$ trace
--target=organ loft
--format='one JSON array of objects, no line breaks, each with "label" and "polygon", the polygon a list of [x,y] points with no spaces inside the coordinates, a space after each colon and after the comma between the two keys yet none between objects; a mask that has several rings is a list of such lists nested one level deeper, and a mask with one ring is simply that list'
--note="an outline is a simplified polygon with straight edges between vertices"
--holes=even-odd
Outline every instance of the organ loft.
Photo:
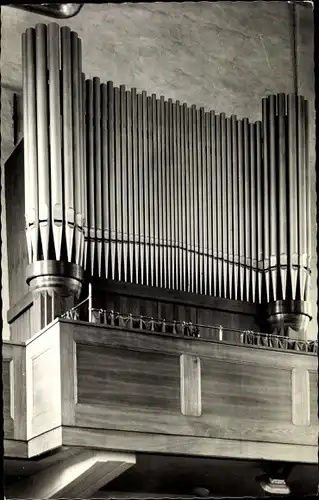
[{"label": "organ loft", "polygon": [[[312,251],[311,190],[309,152],[309,102],[301,95],[279,93],[262,98],[260,122],[211,110],[88,76],[82,71],[82,43],[78,34],[65,26],[40,23],[22,33],[23,138],[7,162],[5,171],[7,227],[15,228],[8,235],[9,285],[23,292],[8,314],[11,336],[3,345],[5,454],[8,473],[7,496],[22,498],[89,498],[109,483],[130,480],[150,453],[154,461],[191,460],[188,475],[197,460],[225,461],[245,461],[259,466],[256,483],[259,494],[290,494],[289,478],[297,464],[306,466],[317,463],[317,342],[306,335],[313,315],[309,299]],[[9,464],[28,467],[31,460],[39,465],[18,481]]]}]

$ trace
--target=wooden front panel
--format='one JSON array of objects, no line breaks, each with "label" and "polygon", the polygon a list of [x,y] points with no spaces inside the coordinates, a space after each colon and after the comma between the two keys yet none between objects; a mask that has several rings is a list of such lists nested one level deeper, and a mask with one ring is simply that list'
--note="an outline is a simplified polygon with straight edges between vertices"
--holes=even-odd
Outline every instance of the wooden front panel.
[{"label": "wooden front panel", "polygon": [[255,304],[184,292],[173,291],[156,287],[145,286],[109,280],[102,279],[93,281],[93,307],[124,313],[128,313],[173,321],[183,321],[198,324],[217,326],[221,325],[231,329],[259,331],[259,327],[256,323],[257,310]]},{"label": "wooden front panel", "polygon": [[108,349],[104,347],[77,345],[78,403],[104,406],[102,405],[117,407],[127,411],[132,408],[136,411],[161,411],[179,413],[179,359],[174,356],[162,356],[158,354],[119,349]]},{"label": "wooden front panel", "polygon": [[291,389],[291,371],[276,368],[250,364],[231,362],[224,362],[208,359],[202,359],[202,388],[203,414],[213,417],[218,416],[233,418],[239,422],[243,419],[255,421],[286,422],[291,421],[292,404]]},{"label": "wooden front panel", "polygon": [[[316,430],[314,426],[294,425],[292,417],[293,408],[292,393],[292,372],[295,367],[311,367],[315,360],[313,356],[293,354],[254,347],[226,345],[201,340],[172,338],[162,335],[148,334],[77,324],[73,330],[76,352],[77,403],[75,407],[75,425],[79,427],[205,438],[241,440],[314,445]],[[194,386],[185,387],[185,374],[180,368],[180,359],[189,356],[197,359],[201,367],[197,374],[198,380]],[[189,399],[190,409],[185,410],[185,398]]]},{"label": "wooden front panel", "polygon": [[[223,310],[217,309],[214,310],[205,308],[197,308],[197,323],[203,325],[210,325],[217,326],[221,325],[225,328],[228,328],[234,330],[250,330],[258,332],[259,328],[256,322],[254,315],[246,315],[238,313],[237,311],[231,312]],[[238,341],[237,338],[241,333],[236,331],[234,332],[229,332],[227,337],[229,340]],[[212,330],[211,332],[212,336],[214,333]]]},{"label": "wooden front panel", "polygon": [[168,302],[158,301],[158,317],[164,319],[168,321],[173,321],[175,320],[180,321],[191,322],[195,324],[197,323],[197,308],[193,306],[189,305],[177,304]]}]

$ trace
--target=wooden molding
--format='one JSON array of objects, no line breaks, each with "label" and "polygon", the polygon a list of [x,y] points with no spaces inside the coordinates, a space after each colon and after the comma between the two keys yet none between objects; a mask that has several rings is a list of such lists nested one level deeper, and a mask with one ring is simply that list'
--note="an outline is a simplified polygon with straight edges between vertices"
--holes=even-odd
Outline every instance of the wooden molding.
[{"label": "wooden molding", "polygon": [[26,441],[11,439],[4,439],[3,442],[3,447],[4,451],[3,453],[6,458],[17,458],[15,457],[24,458],[28,458],[28,444]]},{"label": "wooden molding", "polygon": [[5,421],[8,417],[12,422],[12,428],[13,434],[6,435],[6,438],[24,441],[27,435],[26,422],[27,409],[26,404],[26,371],[25,348],[23,344],[14,343],[10,341],[6,341],[3,345],[3,362],[4,366],[8,364],[8,376],[2,381],[6,384],[9,384],[9,387],[4,387],[4,394],[8,394],[9,404],[9,413],[4,415]]},{"label": "wooden molding", "polygon": [[[130,499],[147,500],[151,499],[154,500],[163,500],[164,497],[162,493],[149,493],[141,492],[137,493],[129,492],[121,492],[105,491],[101,490],[94,494],[91,500],[132,500]],[[165,493],[165,500],[170,500],[168,499],[177,500],[187,500],[191,499],[194,500],[194,495],[188,495],[182,494],[184,495],[171,494]]]},{"label": "wooden molding", "polygon": [[254,460],[273,460],[286,462],[311,463],[318,464],[318,453],[317,444],[311,445],[301,445],[282,443],[252,441],[236,439],[224,439],[188,436],[134,432],[99,429],[87,429],[76,427],[64,427],[62,431],[63,446],[93,447],[131,451],[135,453],[157,453],[199,456]]},{"label": "wooden molding", "polygon": [[62,406],[62,420],[64,425],[75,425],[75,405],[77,402],[77,392],[78,388],[77,373],[76,344],[73,339],[72,331],[67,335],[63,335],[60,330],[60,344],[61,366],[61,376],[62,384],[61,388]]},{"label": "wooden molding", "polygon": [[292,371],[292,420],[295,425],[302,426],[310,426],[310,390],[309,371],[304,368],[294,368]]},{"label": "wooden molding", "polygon": [[134,454],[103,452],[92,450],[82,451],[73,456],[54,465],[24,480],[13,484],[7,487],[6,495],[10,498],[41,498],[45,499],[60,498],[89,498],[102,487],[120,475],[136,463],[136,459]]},{"label": "wooden molding", "polygon": [[180,394],[181,401],[181,411],[184,416],[193,416],[197,417],[201,415],[202,408],[201,407],[201,366],[199,357],[185,354],[180,355],[180,359],[181,395]]},{"label": "wooden molding", "polygon": [[62,427],[60,426],[33,438],[29,440],[27,444],[28,446],[28,458],[32,458],[37,457],[52,450],[56,450],[62,446]]},{"label": "wooden molding", "polygon": [[29,292],[23,296],[20,300],[7,311],[7,320],[9,324],[13,323],[15,320],[29,308],[32,307],[33,303],[33,297],[31,292]]},{"label": "wooden molding", "polygon": [[93,285],[93,299],[102,292],[132,297],[131,296],[143,298],[150,300],[151,299],[157,300],[161,302],[175,303],[179,304],[226,311],[242,315],[244,314],[251,315],[255,315],[257,309],[256,304],[248,302],[196,294],[195,293],[172,290],[156,287],[112,280],[103,278],[92,277],[91,281]]}]

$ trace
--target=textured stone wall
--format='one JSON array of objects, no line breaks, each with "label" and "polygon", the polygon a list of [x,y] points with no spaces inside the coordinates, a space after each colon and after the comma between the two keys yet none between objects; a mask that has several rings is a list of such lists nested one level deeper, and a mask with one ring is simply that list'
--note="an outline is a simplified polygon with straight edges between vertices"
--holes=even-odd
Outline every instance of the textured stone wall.
[{"label": "textured stone wall", "polygon": [[[122,84],[142,90],[210,109],[253,119],[261,119],[261,100],[265,95],[280,92],[288,93],[295,91],[296,73],[298,90],[314,104],[314,81],[312,9],[297,5],[297,65],[293,56],[293,37],[291,7],[287,2],[224,2],[128,4],[85,5],[79,15],[69,20],[56,22],[72,27],[83,38],[84,70],[88,77],[99,76],[102,81],[112,80],[116,84]],[[51,22],[48,18],[3,6],[1,10],[2,25],[1,48],[1,64],[2,84],[9,88],[21,88],[21,61],[20,38],[25,29],[39,22]],[[13,148],[12,125],[10,121],[10,98],[13,92],[7,89],[4,96],[2,132],[2,163]],[[3,232],[3,286],[4,310],[8,307],[7,291],[5,237]],[[316,272],[313,287],[313,309],[316,310]],[[310,328],[312,337],[316,337],[316,318]],[[312,161],[315,157],[313,122],[311,130],[313,144]],[[315,222],[315,200],[313,211]]]}]

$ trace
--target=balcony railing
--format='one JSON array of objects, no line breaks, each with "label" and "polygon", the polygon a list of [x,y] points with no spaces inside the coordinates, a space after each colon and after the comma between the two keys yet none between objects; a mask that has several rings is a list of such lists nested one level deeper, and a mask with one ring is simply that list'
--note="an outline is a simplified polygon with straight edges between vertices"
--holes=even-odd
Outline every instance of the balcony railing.
[{"label": "balcony railing", "polygon": [[97,309],[92,307],[91,297],[89,296],[84,300],[73,308],[65,312],[61,317],[66,319],[70,319],[76,321],[85,321],[110,327],[114,327],[131,330],[136,330],[146,332],[153,334],[160,333],[182,338],[189,337],[211,341],[227,342],[232,344],[257,346],[261,348],[281,349],[285,350],[316,354],[318,353],[318,341],[313,341],[299,340],[283,336],[258,332],[247,330],[237,330],[222,326],[195,324],[191,322],[179,321],[168,321],[164,319],[150,317],[128,313],[116,312],[112,310]]}]

